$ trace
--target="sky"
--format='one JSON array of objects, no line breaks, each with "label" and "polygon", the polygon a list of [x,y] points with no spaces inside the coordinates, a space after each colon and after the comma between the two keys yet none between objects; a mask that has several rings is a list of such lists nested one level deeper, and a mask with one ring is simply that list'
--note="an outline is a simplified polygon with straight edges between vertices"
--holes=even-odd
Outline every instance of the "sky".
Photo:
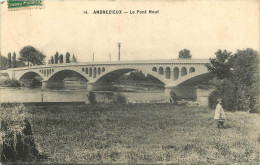
[{"label": "sky", "polygon": [[[57,52],[64,54],[69,52],[77,57],[79,61],[87,62],[92,61],[92,55],[95,54],[95,61],[109,61],[109,54],[111,54],[112,61],[117,61],[118,51],[117,43],[121,43],[121,60],[140,60],[163,59],[172,59],[178,57],[178,52],[183,49],[189,49],[193,58],[211,58],[218,49],[225,49],[234,52],[238,49],[251,48],[259,50],[259,1],[255,0],[216,0],[170,1],[97,1],[71,0],[55,1],[45,0],[43,9],[36,9],[12,11],[8,10],[6,2],[1,5],[1,31],[0,35],[1,41],[1,53],[6,56],[8,52],[15,52],[18,54],[23,47],[29,45],[33,46],[44,53],[48,59]],[[101,15],[93,14],[93,10],[121,10],[128,13],[117,15]],[[159,10],[159,14],[129,14],[130,9],[131,11],[144,10]],[[82,14],[86,9],[89,14]]]}]

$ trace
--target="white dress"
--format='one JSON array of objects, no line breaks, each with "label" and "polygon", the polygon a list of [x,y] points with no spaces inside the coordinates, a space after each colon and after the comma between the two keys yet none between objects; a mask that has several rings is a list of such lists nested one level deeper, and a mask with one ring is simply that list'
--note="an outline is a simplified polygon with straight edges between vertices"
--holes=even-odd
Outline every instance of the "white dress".
[{"label": "white dress", "polygon": [[218,119],[217,120],[221,119],[225,120],[225,114],[223,109],[221,105],[218,103],[216,107],[214,119]]}]

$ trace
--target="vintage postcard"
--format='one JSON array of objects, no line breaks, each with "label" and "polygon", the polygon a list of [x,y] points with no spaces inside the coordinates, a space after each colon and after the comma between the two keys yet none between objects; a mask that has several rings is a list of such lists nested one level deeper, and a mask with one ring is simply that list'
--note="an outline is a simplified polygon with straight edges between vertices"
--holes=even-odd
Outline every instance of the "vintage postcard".
[{"label": "vintage postcard", "polygon": [[126,0],[122,1],[112,0],[1,0],[0,7],[0,164],[10,163],[25,164],[183,164],[259,164],[260,121],[259,90],[259,56],[260,28],[259,0],[150,0]]}]

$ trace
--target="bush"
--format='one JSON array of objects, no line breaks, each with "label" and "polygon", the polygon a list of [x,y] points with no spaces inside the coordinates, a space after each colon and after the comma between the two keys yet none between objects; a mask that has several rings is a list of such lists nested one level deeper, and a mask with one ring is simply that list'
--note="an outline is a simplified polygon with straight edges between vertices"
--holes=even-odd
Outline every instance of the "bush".
[{"label": "bush", "polygon": [[223,108],[230,111],[235,109],[235,101],[236,97],[235,88],[234,84],[230,81],[226,79],[224,79],[218,84],[217,89],[210,93],[209,97],[208,98],[208,104],[211,109],[214,109],[216,107],[217,103],[217,99],[220,98],[222,99],[222,102]]},{"label": "bush", "polygon": [[26,108],[21,104],[21,105],[16,106],[8,108],[2,109],[0,117],[1,121],[1,131],[2,131],[4,135],[0,138],[2,138],[3,147],[1,152],[1,162],[32,162],[37,160],[40,156],[39,152],[35,144],[33,135],[31,127],[31,125],[28,119],[30,116],[27,112]]},{"label": "bush", "polygon": [[126,97],[123,95],[119,93],[118,93],[114,95],[113,99],[113,103],[116,104],[126,104],[127,102]]},{"label": "bush", "polygon": [[18,80],[10,79],[11,80],[6,80],[3,82],[3,86],[6,87],[20,87],[21,85],[19,81]]},{"label": "bush", "polygon": [[90,104],[96,104],[96,98],[94,93],[93,92],[89,92],[88,99]]},{"label": "bush", "polygon": [[221,95],[220,91],[219,90],[215,90],[209,94],[208,100],[208,104],[211,109],[214,109],[215,108],[217,104],[217,100]]},{"label": "bush", "polygon": [[176,105],[177,103],[178,98],[176,94],[173,90],[171,90],[170,95],[170,102]]},{"label": "bush", "polygon": [[236,99],[235,86],[232,82],[226,79],[224,79],[222,85],[222,95],[221,97],[223,101],[223,108],[229,110],[234,110],[235,108],[235,104],[236,106],[235,101]]}]

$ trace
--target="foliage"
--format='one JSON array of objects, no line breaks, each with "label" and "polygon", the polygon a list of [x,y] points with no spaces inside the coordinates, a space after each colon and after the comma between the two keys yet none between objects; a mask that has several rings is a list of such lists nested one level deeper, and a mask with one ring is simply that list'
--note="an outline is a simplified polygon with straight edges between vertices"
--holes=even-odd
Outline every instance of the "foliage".
[{"label": "foliage", "polygon": [[259,95],[259,70],[258,66],[259,60],[259,56],[258,52],[248,48],[248,49],[243,50],[239,50],[235,53],[233,58],[232,61],[234,65],[233,78],[234,76],[234,83],[236,84],[237,90],[237,98],[236,102],[237,104],[237,108],[240,110],[244,110],[252,112],[257,112],[258,107],[257,107],[259,100],[258,101]]},{"label": "foliage", "polygon": [[72,60],[70,61],[74,62],[78,62],[77,59],[73,53]]},{"label": "foliage", "polygon": [[58,64],[59,59],[59,55],[57,51],[56,54],[54,56],[54,60],[55,64]]},{"label": "foliage", "polygon": [[1,52],[0,55],[0,70],[4,70],[7,69],[7,63],[8,59],[4,56],[1,55]]},{"label": "foliage", "polygon": [[216,54],[216,58],[210,60],[212,64],[208,66],[208,70],[218,78],[218,79],[223,80],[218,86],[216,83],[217,92],[212,94],[209,98],[209,103],[210,107],[215,104],[210,102],[215,99],[215,94],[220,92],[219,97],[221,97],[223,100],[224,107],[230,109],[230,110],[234,109],[252,112],[259,112],[259,71],[258,65],[259,59],[259,53],[256,51],[250,48],[242,50],[238,50],[233,56],[231,52],[219,50]]},{"label": "foliage", "polygon": [[190,50],[184,49],[180,51],[179,54],[179,58],[186,58],[191,59],[192,55],[190,54]]},{"label": "foliage", "polygon": [[146,79],[145,75],[144,75],[140,69],[140,71],[136,70],[138,71],[134,71],[130,72],[129,79],[132,80],[145,81]]},{"label": "foliage", "polygon": [[37,160],[40,156],[34,141],[33,133],[32,132],[31,125],[28,119],[30,116],[26,111],[26,109],[22,104],[17,106],[16,105],[12,106],[1,111],[0,117],[1,121],[1,129],[5,135],[0,138],[2,138],[3,146],[1,152],[1,162],[7,162],[3,164],[9,164],[9,162],[20,162],[20,163],[17,164],[24,164],[22,162],[32,162]]},{"label": "foliage", "polygon": [[172,89],[170,92],[170,96],[171,102],[175,104],[176,106],[178,98],[176,94]]},{"label": "foliage", "polygon": [[68,51],[66,54],[66,63],[70,63],[70,53]]},{"label": "foliage", "polygon": [[7,79],[9,80],[5,80],[3,83],[3,86],[6,87],[20,87],[21,85],[18,80],[11,79]]},{"label": "foliage", "polygon": [[220,90],[216,90],[212,91],[209,95],[208,100],[208,104],[210,108],[211,109],[215,109],[217,104],[217,99],[220,98],[221,95]]},{"label": "foliage", "polygon": [[96,104],[97,103],[95,94],[93,93],[95,92],[89,92],[88,97],[89,103],[92,104]]},{"label": "foliage", "polygon": [[25,62],[27,62],[29,67],[29,63],[36,64],[36,65],[40,65],[44,64],[44,60],[46,57],[44,54],[35,48],[31,46],[26,46],[19,51],[20,55],[19,60]]},{"label": "foliage", "polygon": [[11,58],[11,53],[8,53],[8,59],[7,68],[11,68],[12,65],[10,64],[12,63]]},{"label": "foliage", "polygon": [[224,108],[227,110],[231,110],[230,111],[235,109],[236,107],[235,103],[236,95],[235,90],[235,86],[230,80],[226,79],[224,79],[221,86],[221,91],[222,95],[221,95],[223,107]]},{"label": "foliage", "polygon": [[125,96],[119,93],[118,93],[114,95],[113,99],[113,103],[116,104],[126,104],[127,102],[127,100]]},{"label": "foliage", "polygon": [[54,59],[52,55],[51,60],[51,64],[54,64]]},{"label": "foliage", "polygon": [[59,57],[59,63],[63,63],[63,55],[62,53]]},{"label": "foliage", "polygon": [[16,67],[24,67],[25,65],[26,64],[22,61],[16,61]]},{"label": "foliage", "polygon": [[252,83],[257,83],[259,77],[258,70],[258,62],[259,64],[258,52],[253,50],[254,49],[248,49],[244,50],[239,50],[235,53],[233,58],[232,60],[234,68],[233,74],[234,78],[234,82],[238,85],[238,84],[242,84],[248,86],[250,86],[254,84]]},{"label": "foliage", "polygon": [[228,60],[232,58],[232,53],[227,51],[228,50],[221,51],[223,50],[219,50],[215,53],[216,57],[217,58],[210,58],[210,64],[205,66],[207,67],[209,72],[214,75],[219,79],[230,78],[231,74],[231,71],[232,63]]},{"label": "foliage", "polygon": [[[6,57],[1,55],[1,52],[0,54],[0,70],[4,70],[8,69],[8,65],[7,67],[8,63],[8,58],[6,58]],[[24,62],[20,61],[17,61],[16,59],[16,67],[21,67],[25,66]],[[12,61],[10,62],[13,64],[14,64]],[[12,57],[14,58],[14,56]],[[14,61],[14,59],[12,60]]]},{"label": "foliage", "polygon": [[235,110],[236,106],[236,101],[235,103],[236,97],[236,93],[235,86],[230,80],[226,79],[222,80],[218,80],[220,81],[217,83],[216,84],[216,89],[212,92],[210,94],[208,98],[208,104],[211,109],[213,109],[216,107],[217,103],[217,99],[220,98],[222,99],[222,104],[223,108],[229,111],[231,111]]},{"label": "foliage", "polygon": [[12,58],[12,68],[16,68],[16,53],[14,51]]}]

